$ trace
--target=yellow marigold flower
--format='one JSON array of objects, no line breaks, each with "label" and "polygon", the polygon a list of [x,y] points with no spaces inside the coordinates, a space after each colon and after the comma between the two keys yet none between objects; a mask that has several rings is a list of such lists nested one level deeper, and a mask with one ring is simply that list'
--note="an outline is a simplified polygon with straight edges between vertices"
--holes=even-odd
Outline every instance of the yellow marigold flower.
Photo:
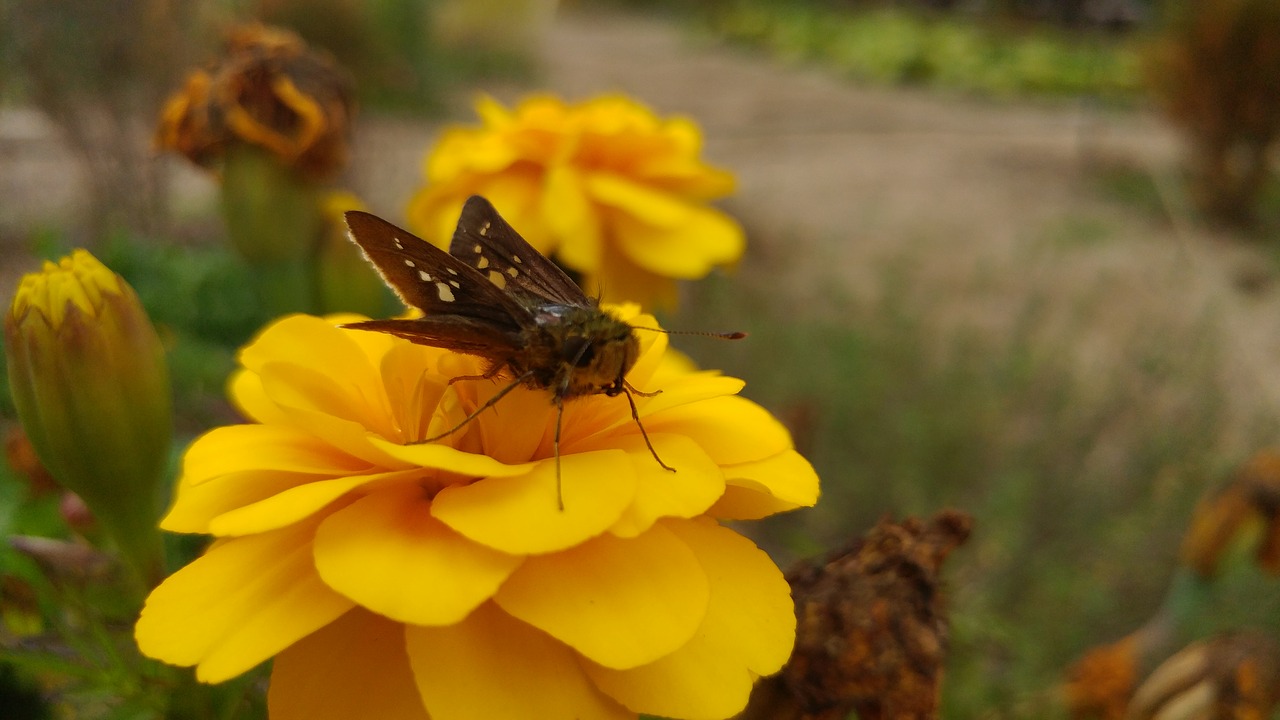
[{"label": "yellow marigold flower", "polygon": [[9,381],[18,415],[40,460],[60,483],[81,497],[116,543],[127,562],[147,581],[156,581],[160,572],[159,537],[155,526],[171,434],[171,396],[163,347],[138,298],[126,282],[82,249],[56,263],[46,262],[42,271],[23,277],[5,320],[5,346]]},{"label": "yellow marigold flower", "polygon": [[[565,404],[561,456],[565,510],[557,509],[552,437],[556,414],[547,392],[519,388],[459,431],[434,444],[406,444],[450,426],[502,388],[502,382],[450,379],[483,372],[482,360],[384,335],[335,327],[361,318],[296,316],[278,320],[242,351],[230,394],[253,423],[216,429],[197,440],[187,452],[175,502],[162,524],[167,530],[217,535],[209,551],[154,590],[136,627],[142,652],[169,663],[196,666],[200,680],[221,682],[274,657],[269,703],[274,720],[543,718],[728,717],[744,706],[754,678],[780,669],[791,651],[795,623],[788,585],[769,558],[745,538],[717,523],[720,519],[755,518],[815,502],[818,480],[780,423],[758,406],[736,395],[742,381],[692,369],[666,350],[666,335],[641,332],[642,354],[628,378],[635,387],[663,391],[635,401],[658,454],[678,472],[666,472],[653,460],[623,398],[597,395]],[[618,315],[640,327],[656,325],[630,305]]]},{"label": "yellow marigold flower", "polygon": [[426,186],[412,199],[408,212],[413,228],[428,240],[446,247],[465,199],[473,194],[484,195],[533,246],[581,275],[588,292],[659,306],[674,305],[676,280],[702,278],[714,267],[739,260],[745,247],[743,229],[730,217],[706,204],[733,191],[734,177],[701,161],[701,133],[693,121],[679,117],[660,119],[649,109],[625,96],[607,96],[572,105],[550,96],[533,96],[511,111],[487,96],[476,104],[482,127],[454,127],[443,134],[426,161]]},{"label": "yellow marigold flower", "polygon": [[210,168],[221,161],[229,144],[240,142],[264,149],[284,163],[313,179],[335,175],[346,163],[353,104],[351,82],[332,59],[309,49],[299,37],[285,30],[254,24],[234,28],[228,38],[225,56],[211,70],[196,70],[188,76],[185,86],[165,103],[156,136],[157,146],[178,151],[196,163]]}]

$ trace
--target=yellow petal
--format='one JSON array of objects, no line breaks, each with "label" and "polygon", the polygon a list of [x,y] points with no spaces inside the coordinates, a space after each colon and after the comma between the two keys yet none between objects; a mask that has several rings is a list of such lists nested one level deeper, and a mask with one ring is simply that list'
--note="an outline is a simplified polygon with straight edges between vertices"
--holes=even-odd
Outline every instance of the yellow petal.
[{"label": "yellow petal", "polygon": [[248,470],[223,475],[211,481],[181,487],[172,506],[160,524],[161,528],[172,532],[187,533],[210,533],[210,523],[213,519],[240,508],[248,506],[287,490],[316,481],[316,475],[284,472],[276,470],[257,471]]},{"label": "yellow petal", "polygon": [[623,451],[610,450],[561,456],[563,511],[557,505],[554,459],[540,462],[525,474],[513,477],[489,477],[469,485],[445,487],[435,498],[432,509],[434,516],[469,539],[501,551],[517,555],[552,552],[577,545],[601,533],[616,521],[633,498],[636,490],[635,470]]},{"label": "yellow petal", "polygon": [[795,614],[788,584],[770,558],[747,539],[714,523],[675,520],[662,523],[689,546],[707,570],[710,591],[707,616],[690,643],[650,664],[622,672],[588,663],[583,666],[599,687],[631,709],[648,714],[675,717],[724,718],[739,712],[746,703],[755,676],[775,673],[790,656],[795,634]]},{"label": "yellow petal", "polygon": [[424,239],[439,247],[447,247],[464,203],[473,190],[457,185],[452,184],[447,187],[441,185],[429,184],[420,190],[410,199],[406,212],[409,224],[408,228]]},{"label": "yellow petal", "polygon": [[[421,374],[423,369],[432,367],[431,360],[440,356],[446,351],[414,344],[387,333],[355,329],[339,328],[363,353],[372,367],[378,369],[378,374],[382,376],[385,391],[387,371],[386,363],[388,355],[407,353],[417,361],[417,374]],[[353,314],[326,315],[324,319],[337,325],[360,322],[370,319],[364,316]]]},{"label": "yellow petal", "polygon": [[502,138],[491,134],[479,133],[471,129],[453,128],[444,131],[437,142],[436,148],[427,161],[426,174],[429,181],[446,182],[468,174],[487,174],[500,173],[522,159],[519,152]]},{"label": "yellow petal", "polygon": [[[512,112],[501,103],[487,93],[480,93],[474,100],[474,108],[478,117],[485,126],[501,127],[511,122],[513,118]],[[525,102],[532,102],[535,98],[530,98]]]},{"label": "yellow petal", "polygon": [[656,329],[660,327],[652,316],[642,315],[626,321],[635,329],[635,333],[641,342],[641,352],[628,374],[627,379],[634,387],[641,388],[649,386],[655,378],[655,374],[664,362],[664,358],[669,354],[669,336],[665,333],[641,330],[637,328],[649,328]]},{"label": "yellow petal", "polygon": [[655,416],[664,411],[691,403],[701,402],[711,398],[734,395],[745,386],[745,382],[737,378],[722,376],[709,372],[702,372],[664,383],[657,396],[638,402],[638,409],[641,417]]},{"label": "yellow petal", "polygon": [[819,497],[819,480],[810,463],[796,452],[788,451],[768,459],[724,468],[727,484],[725,494],[707,513],[712,516],[727,519],[756,519],[781,512],[814,505]]},{"label": "yellow petal", "polygon": [[640,267],[631,260],[613,243],[604,248],[605,257],[598,272],[585,274],[582,285],[590,294],[612,297],[625,297],[655,309],[671,310],[677,307],[679,298],[676,280]]},{"label": "yellow petal", "polygon": [[405,469],[408,464],[395,458],[374,445],[372,441],[379,438],[373,435],[361,424],[320,411],[294,407],[280,407],[284,417],[283,423],[310,434],[339,451],[361,459],[374,466],[386,469]]},{"label": "yellow petal", "polygon": [[266,394],[262,387],[261,379],[256,372],[247,371],[242,369],[233,373],[227,382],[228,394],[232,403],[245,418],[263,424],[277,424],[287,422],[287,416]]},{"label": "yellow petal", "polygon": [[290,362],[266,362],[259,368],[258,373],[267,397],[285,412],[294,409],[320,413],[355,423],[368,430],[386,437],[398,437],[399,433],[391,421],[393,416],[380,384],[373,390],[358,384],[341,382],[328,373]]},{"label": "yellow petal", "polygon": [[271,720],[352,720],[356,718],[407,720],[430,720],[420,699],[405,649],[404,626],[357,608],[281,652],[274,660],[268,697],[268,709]]},{"label": "yellow petal", "polygon": [[651,226],[674,228],[687,221],[692,207],[679,197],[635,182],[627,177],[607,172],[595,172],[585,178],[585,188],[594,200],[619,212],[610,215],[611,219],[627,216],[640,219]]},{"label": "yellow petal", "polygon": [[713,267],[734,262],[741,257],[745,249],[745,235],[741,226],[730,217],[713,208],[689,206],[686,215],[675,225],[657,224],[644,216],[614,215],[612,225],[615,238],[622,253],[639,267],[665,277],[681,279],[696,279],[705,276]]},{"label": "yellow petal", "polygon": [[755,675],[764,676],[780,670],[790,655],[794,642],[796,619],[790,587],[781,571],[769,556],[746,537],[705,518],[698,520],[665,520],[662,524],[685,542],[706,569],[711,585],[711,599],[706,621],[698,633],[706,639],[718,643],[726,656],[739,658]]},{"label": "yellow petal", "polygon": [[756,461],[792,449],[792,442],[785,426],[759,405],[739,396],[726,395],[707,399],[646,416],[646,428],[652,432],[676,432],[690,437],[720,465],[729,465]]},{"label": "yellow petal", "polygon": [[329,589],[316,574],[312,560],[313,523],[305,523],[273,532],[215,543],[205,554],[164,581],[149,595],[134,632],[139,647],[145,655],[176,665],[197,665],[197,677],[204,682],[216,683],[239,675],[337,618],[353,606],[352,602]]},{"label": "yellow petal", "polygon": [[281,319],[268,326],[249,344],[240,351],[238,359],[242,367],[259,373],[267,363],[285,362],[310,369],[321,374],[354,396],[363,396],[371,401],[381,395],[376,367],[355,339],[359,332],[337,328],[334,321],[308,315],[291,315]]},{"label": "yellow petal", "polygon": [[319,475],[334,475],[354,473],[371,470],[370,463],[340,452],[310,435],[286,426],[253,424],[225,426],[211,430],[195,440],[185,453],[183,460],[183,472],[180,482],[184,485],[196,485],[229,473],[252,470],[263,471],[268,470]]},{"label": "yellow petal", "polygon": [[660,384],[685,376],[698,373],[699,369],[696,363],[684,353],[674,349],[669,349],[662,355],[653,375],[653,380]]},{"label": "yellow petal", "polygon": [[368,443],[398,463],[442,470],[468,477],[511,477],[526,474],[533,468],[534,463],[505,464],[487,455],[467,452],[445,445],[432,443],[404,445],[390,442],[375,436],[368,436]]},{"label": "yellow petal", "polygon": [[549,229],[561,240],[557,250],[557,258],[570,268],[585,272],[594,272],[601,263],[602,234],[601,219],[586,194],[580,172],[569,166],[561,165],[550,169],[546,176],[541,212],[547,219]]},{"label": "yellow petal", "polygon": [[405,636],[407,650],[421,696],[432,720],[496,720],[515,719],[634,720],[635,716],[601,693],[587,680],[572,650],[503,613],[491,604],[485,604],[460,624],[441,627],[407,625]]},{"label": "yellow petal", "polygon": [[598,437],[584,443],[584,450],[592,449],[592,444],[625,450],[636,472],[637,482],[635,498],[620,519],[610,528],[610,532],[621,537],[634,537],[646,531],[660,517],[693,517],[706,511],[725,491],[724,476],[720,468],[696,443],[681,435],[649,432],[649,437],[659,458],[676,472],[666,471],[656,460],[637,430],[636,434],[618,438]]},{"label": "yellow petal", "polygon": [[382,489],[329,516],[316,532],[315,553],[317,571],[329,586],[370,610],[398,621],[427,625],[457,623],[492,595],[523,559],[482,547],[460,536],[430,515],[430,503],[422,489],[411,486]]},{"label": "yellow petal", "polygon": [[315,481],[287,489],[255,502],[229,511],[210,520],[209,532],[218,536],[245,535],[268,531],[297,522],[323,510],[336,500],[358,488],[377,484],[382,485],[412,483],[422,477],[423,472],[419,469],[351,476]]},{"label": "yellow petal", "polygon": [[651,662],[687,643],[702,622],[707,609],[708,585],[706,574],[691,550],[675,535],[658,524],[637,538],[623,539],[605,535],[563,552],[531,557],[506,581],[494,599],[509,614],[542,630],[603,666],[626,669]]},{"label": "yellow petal", "polygon": [[397,340],[397,344],[382,355],[379,364],[384,389],[394,415],[393,422],[400,432],[392,440],[407,441],[427,437],[427,430],[447,388],[448,378],[432,370],[436,369],[445,351],[425,346],[405,342],[384,333],[367,332],[363,335],[382,335]]},{"label": "yellow petal", "polygon": [[[509,464],[527,467],[526,463],[533,458],[544,458],[550,454],[550,440],[555,420],[555,409],[550,395],[547,391],[517,388],[502,399],[490,410],[480,415],[469,430],[479,439],[479,448],[486,455]],[[510,380],[504,378],[498,382],[476,381],[468,390],[474,393],[473,406],[477,408],[506,387]],[[543,452],[544,440],[547,450]]]}]

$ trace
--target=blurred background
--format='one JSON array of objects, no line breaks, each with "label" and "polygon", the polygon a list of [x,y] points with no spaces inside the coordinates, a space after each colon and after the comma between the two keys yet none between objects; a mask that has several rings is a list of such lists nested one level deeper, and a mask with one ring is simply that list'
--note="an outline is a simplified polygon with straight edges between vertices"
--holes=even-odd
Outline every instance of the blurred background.
[{"label": "blurred background", "polygon": [[[87,247],[135,287],[168,345],[181,437],[235,420],[223,390],[236,351],[272,313],[243,292],[249,270],[228,246],[215,177],[154,146],[156,118],[187,72],[217,57],[228,26],[252,19],[291,29],[349,72],[358,109],[340,185],[388,220],[403,224],[407,202],[422,182],[425,155],[447,122],[473,122],[476,92],[510,103],[535,90],[573,99],[620,91],[664,114],[688,115],[703,127],[706,160],[737,175],[738,191],[720,205],[747,228],[748,250],[738,267],[682,289],[680,310],[662,318],[670,328],[748,331],[744,343],[678,342],[700,364],[747,380],[745,393],[784,419],[825,483],[821,504],[752,531],[782,564],[838,545],[885,516],[924,515],[952,506],[974,514],[974,536],[947,566],[952,628],[944,717],[1052,717],[1051,693],[1075,658],[1140,626],[1165,600],[1196,502],[1256,452],[1275,443],[1280,411],[1280,185],[1272,175],[1280,116],[1280,14],[1273,0],[885,0],[566,1],[544,0],[10,0],[0,6],[0,296],[10,297],[21,275],[74,247]],[[1191,638],[1245,625],[1280,631],[1277,583],[1248,563],[1223,566],[1212,597],[1185,620]],[[31,510],[12,444],[0,482],[0,526],[31,531],[53,520]],[[0,387],[0,425],[16,428],[12,403]]]}]

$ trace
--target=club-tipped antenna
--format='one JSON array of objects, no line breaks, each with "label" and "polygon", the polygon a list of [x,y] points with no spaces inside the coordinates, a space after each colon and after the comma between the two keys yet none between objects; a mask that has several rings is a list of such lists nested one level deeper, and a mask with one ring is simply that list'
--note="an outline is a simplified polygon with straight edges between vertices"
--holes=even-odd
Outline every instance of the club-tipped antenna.
[{"label": "club-tipped antenna", "polygon": [[701,336],[727,340],[738,340],[747,337],[747,333],[742,331],[726,332],[702,331],[669,330],[656,328],[642,327],[637,327],[633,326],[633,330],[639,330],[655,332],[671,335],[680,335]]}]

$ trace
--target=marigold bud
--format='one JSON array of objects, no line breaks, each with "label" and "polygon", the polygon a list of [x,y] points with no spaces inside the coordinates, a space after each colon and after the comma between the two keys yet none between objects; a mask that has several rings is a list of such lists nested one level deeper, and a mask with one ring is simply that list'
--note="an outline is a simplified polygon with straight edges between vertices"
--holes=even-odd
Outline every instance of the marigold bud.
[{"label": "marigold bud", "polygon": [[133,289],[85,250],[78,251],[23,278],[5,320],[5,349],[8,361],[8,377],[18,415],[41,461],[62,485],[79,495],[117,546],[126,562],[146,582],[158,580],[162,565],[156,521],[160,510],[161,481],[171,438],[171,394],[163,347]]}]

